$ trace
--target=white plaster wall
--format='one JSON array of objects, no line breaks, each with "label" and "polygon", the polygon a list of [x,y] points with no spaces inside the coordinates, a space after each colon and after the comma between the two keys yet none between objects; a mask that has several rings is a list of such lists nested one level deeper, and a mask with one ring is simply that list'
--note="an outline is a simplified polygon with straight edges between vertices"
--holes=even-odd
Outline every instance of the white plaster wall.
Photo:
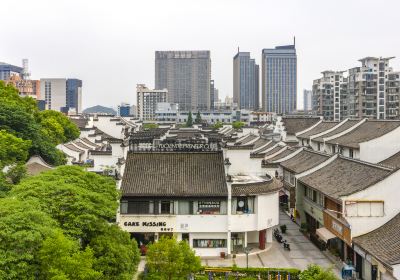
[{"label": "white plaster wall", "polygon": [[258,228],[258,223],[257,214],[232,214],[231,217],[231,231],[234,232],[241,232],[257,230]]},{"label": "white plaster wall", "polygon": [[124,152],[122,146],[121,148],[121,143],[112,143],[110,144],[112,147],[112,156],[118,158],[124,157]]},{"label": "white plaster wall", "polygon": [[353,200],[384,200],[384,217],[346,217],[346,219],[351,226],[351,233],[353,238],[367,233],[381,226],[387,222],[400,212],[400,205],[398,201],[398,195],[393,195],[398,193],[400,182],[400,169],[388,177],[374,185],[364,190],[352,195],[345,197],[341,197],[344,204],[346,200],[352,201]]},{"label": "white plaster wall", "polygon": [[273,192],[275,193],[266,194],[257,196],[256,202],[257,216],[257,222],[258,226],[257,230],[261,230],[275,226],[279,224],[279,192]]},{"label": "white plaster wall", "polygon": [[250,158],[250,154],[251,150],[230,150],[226,149],[226,157],[228,157],[231,163],[229,170],[229,174],[234,175],[240,174],[259,175],[263,175],[266,173],[264,168],[261,167],[262,158]]},{"label": "white plaster wall", "polygon": [[247,242],[250,243],[258,243],[259,241],[259,232],[257,231],[252,231],[247,233]]},{"label": "white plaster wall", "polygon": [[396,279],[400,279],[400,264],[392,266],[393,270],[393,275],[395,278]]},{"label": "white plaster wall", "polygon": [[113,117],[102,117],[98,116],[98,121],[94,121],[94,126],[95,126],[102,131],[106,133],[115,138],[122,139],[123,139],[123,135],[122,131],[124,127],[123,125],[116,125],[117,121],[111,121],[109,120]]},{"label": "white plaster wall", "polygon": [[[222,232],[227,233],[227,215],[176,215],[177,231],[180,232],[196,232],[200,233],[202,232],[206,233],[211,232]],[[182,224],[186,224],[188,225],[186,230],[181,230],[180,225]]]},{"label": "white plaster wall", "polygon": [[57,148],[65,153],[66,155],[75,159],[75,161],[81,161],[82,159],[82,157],[79,152],[76,152],[69,149],[64,146],[64,145],[61,144],[57,146]]},{"label": "white plaster wall", "polygon": [[366,161],[373,163],[377,163],[383,160],[400,151],[400,127],[378,138],[368,141],[369,142],[360,143],[360,159]]},{"label": "white plaster wall", "polygon": [[89,169],[92,171],[99,171],[103,170],[106,166],[109,167],[116,167],[116,164],[118,160],[118,157],[115,157],[111,155],[89,155],[89,159],[93,159],[94,161],[94,167]]}]

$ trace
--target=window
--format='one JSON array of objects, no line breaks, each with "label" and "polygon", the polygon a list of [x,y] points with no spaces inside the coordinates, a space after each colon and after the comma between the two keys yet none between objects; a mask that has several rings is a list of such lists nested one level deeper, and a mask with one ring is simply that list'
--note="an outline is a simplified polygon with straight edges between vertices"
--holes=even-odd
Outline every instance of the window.
[{"label": "window", "polygon": [[189,215],[193,214],[193,202],[191,201],[179,201],[178,206],[178,213],[181,215]]},{"label": "window", "polygon": [[128,212],[128,201],[121,201],[120,206],[120,213],[123,214],[127,214]]},{"label": "window", "polygon": [[193,239],[193,248],[225,248],[226,246],[226,239]]},{"label": "window", "polygon": [[128,201],[127,214],[154,214],[154,202],[152,201]]},{"label": "window", "polygon": [[221,202],[219,201],[198,201],[198,213],[201,214],[220,214],[220,210]]},{"label": "window", "polygon": [[174,202],[172,201],[161,201],[160,213],[163,214],[173,214],[174,212]]},{"label": "window", "polygon": [[384,216],[384,202],[382,201],[346,201],[345,204],[345,210],[346,216],[353,217],[380,217]]},{"label": "window", "polygon": [[254,212],[254,197],[249,197],[244,196],[240,197],[232,198],[232,214],[253,214]]},{"label": "window", "polygon": [[354,154],[353,149],[349,149],[349,157],[352,158],[353,158]]}]

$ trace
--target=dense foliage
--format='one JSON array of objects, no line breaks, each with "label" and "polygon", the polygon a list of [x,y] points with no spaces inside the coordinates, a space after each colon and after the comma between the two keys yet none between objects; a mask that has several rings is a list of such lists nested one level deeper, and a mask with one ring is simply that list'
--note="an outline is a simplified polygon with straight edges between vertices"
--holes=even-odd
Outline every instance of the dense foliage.
[{"label": "dense foliage", "polygon": [[175,238],[162,237],[158,242],[149,245],[146,258],[147,264],[149,270],[148,279],[186,279],[192,273],[198,272],[201,268],[201,262],[199,257],[195,256],[194,252],[186,241],[182,241],[178,242]]},{"label": "dense foliage", "polygon": [[189,111],[188,118],[186,122],[186,127],[192,127],[193,125],[193,118],[192,113],[193,112]]},{"label": "dense foliage", "polygon": [[202,122],[202,120],[200,112],[198,111],[196,115],[195,122],[197,124],[201,124]]},{"label": "dense foliage", "polygon": [[77,166],[61,166],[56,169],[42,173],[36,176],[26,178],[12,188],[5,198],[0,199],[0,279],[89,279],[131,279],[136,269],[139,259],[139,252],[136,242],[131,240],[129,234],[123,231],[112,222],[115,216],[119,194],[115,186],[115,181],[111,178],[88,172]]},{"label": "dense foliage", "polygon": [[219,121],[217,121],[212,127],[216,129],[222,128],[223,127],[223,123]]},{"label": "dense foliage", "polygon": [[146,123],[142,125],[143,130],[148,130],[155,129],[159,127],[159,125],[155,123]]},{"label": "dense foliage", "polygon": [[[10,85],[5,86],[4,82],[0,81],[0,130],[30,143],[29,152],[29,156],[34,155],[39,155],[50,164],[55,165],[60,165],[65,163],[65,155],[55,147],[56,145],[76,139],[79,135],[79,129],[65,116],[61,113],[49,110],[41,112],[38,109],[35,100],[29,97],[20,97],[17,90]],[[17,139],[8,139],[17,142]]]},{"label": "dense foliage", "polygon": [[299,280],[339,280],[339,278],[333,273],[332,269],[325,269],[320,266],[316,265],[309,265],[306,270],[302,271],[299,276]]},{"label": "dense foliage", "polygon": [[232,124],[232,127],[235,129],[241,129],[245,124],[244,122],[236,121],[235,120]]}]

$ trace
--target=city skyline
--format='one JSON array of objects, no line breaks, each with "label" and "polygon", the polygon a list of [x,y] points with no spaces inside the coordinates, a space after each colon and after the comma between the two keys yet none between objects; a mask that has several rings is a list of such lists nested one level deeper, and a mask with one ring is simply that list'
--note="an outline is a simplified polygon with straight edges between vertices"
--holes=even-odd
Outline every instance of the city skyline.
[{"label": "city skyline", "polygon": [[[83,108],[99,104],[111,106],[115,106],[120,102],[135,103],[135,88],[137,83],[144,83],[153,89],[154,85],[154,52],[158,50],[210,50],[212,63],[211,79],[215,80],[221,99],[227,96],[232,96],[232,58],[238,47],[251,53],[257,64],[261,65],[261,49],[285,44],[295,36],[298,55],[298,106],[302,107],[302,89],[311,89],[313,80],[324,70],[340,70],[350,68],[354,60],[367,56],[399,56],[400,42],[395,36],[390,36],[399,22],[395,13],[400,4],[395,1],[384,2],[391,7],[383,16],[376,15],[379,20],[368,30],[348,28],[349,23],[365,20],[365,15],[374,14],[373,1],[356,1],[346,2],[346,9],[339,3],[328,8],[332,12],[326,13],[326,7],[318,7],[311,1],[288,1],[281,3],[255,1],[248,7],[249,13],[241,14],[243,6],[240,1],[204,2],[184,7],[181,1],[164,2],[154,1],[135,3],[122,2],[118,7],[101,1],[94,5],[79,2],[79,9],[74,8],[73,2],[62,2],[40,1],[33,3],[24,0],[18,11],[12,3],[4,3],[4,21],[13,23],[13,28],[3,30],[8,42],[0,45],[1,61],[19,66],[22,58],[29,58],[33,80],[43,77],[76,77],[84,81]],[[147,21],[148,14],[136,13],[134,19],[129,14],[141,10],[153,10],[153,21]],[[395,69],[400,69],[400,62],[397,58],[392,64]],[[29,33],[29,45],[26,37],[18,35]],[[292,20],[288,21],[280,20],[283,15]],[[340,12],[341,20],[337,21],[335,15]],[[204,13],[211,14],[204,22]],[[238,15],[243,16],[243,20],[236,21]],[[188,32],[189,25],[197,27]],[[314,22],[324,22],[318,27]],[[35,14],[31,13],[32,9],[35,5]],[[156,11],[150,7],[158,6]],[[181,36],[185,31],[188,36]],[[70,16],[74,10],[72,21]],[[108,12],[113,7],[113,13]],[[360,12],[354,13],[354,8]],[[268,9],[268,16],[264,13]]]}]

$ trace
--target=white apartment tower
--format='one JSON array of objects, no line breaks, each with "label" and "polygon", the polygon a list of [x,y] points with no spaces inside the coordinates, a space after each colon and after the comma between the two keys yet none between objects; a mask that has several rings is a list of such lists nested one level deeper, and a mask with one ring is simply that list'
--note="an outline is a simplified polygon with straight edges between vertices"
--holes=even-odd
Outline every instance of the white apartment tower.
[{"label": "white apartment tower", "polygon": [[147,88],[144,84],[137,84],[137,115],[140,120],[145,121],[151,120],[155,120],[155,113],[157,109],[157,103],[167,102],[167,95],[168,91],[167,89],[157,90]]}]

